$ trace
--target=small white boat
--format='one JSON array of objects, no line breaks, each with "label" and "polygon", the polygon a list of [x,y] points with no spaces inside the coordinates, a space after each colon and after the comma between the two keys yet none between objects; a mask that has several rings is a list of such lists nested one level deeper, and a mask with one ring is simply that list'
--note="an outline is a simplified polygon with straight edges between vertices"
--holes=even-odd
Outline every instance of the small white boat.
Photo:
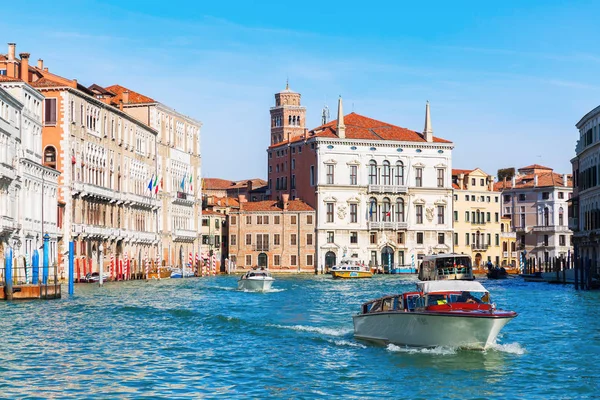
[{"label": "small white boat", "polygon": [[355,338],[386,344],[404,345],[414,347],[440,347],[464,348],[484,350],[494,343],[499,332],[518,313],[511,311],[497,310],[490,300],[489,292],[478,282],[472,281],[443,281],[417,282],[417,291],[383,297],[363,304],[361,312],[353,317]]},{"label": "small white boat", "polygon": [[170,277],[171,279],[186,278],[194,277],[194,275],[192,271],[185,267],[183,271],[179,268],[175,268],[177,269],[172,269],[172,271]]},{"label": "small white boat", "polygon": [[269,291],[274,281],[274,279],[268,271],[264,269],[258,269],[249,271],[242,275],[238,282],[238,290],[255,291]]}]

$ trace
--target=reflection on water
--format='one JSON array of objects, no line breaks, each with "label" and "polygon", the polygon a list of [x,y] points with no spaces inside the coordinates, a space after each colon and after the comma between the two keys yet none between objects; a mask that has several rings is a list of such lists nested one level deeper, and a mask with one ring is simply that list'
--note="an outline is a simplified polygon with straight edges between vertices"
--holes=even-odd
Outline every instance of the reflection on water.
[{"label": "reflection on water", "polygon": [[520,315],[503,329],[496,345],[486,351],[469,351],[446,348],[414,349],[391,345],[381,347],[353,339],[352,317],[364,302],[381,295],[398,293],[414,288],[414,277],[382,276],[356,281],[333,281],[330,276],[278,276],[270,293],[250,293],[237,290],[237,276],[215,278],[109,283],[101,288],[95,285],[76,285],[76,296],[56,301],[11,303],[0,303],[0,322],[3,328],[0,338],[0,387],[3,397],[116,398],[196,398],[205,396],[307,398],[317,397],[382,398],[432,398],[436,397],[487,398],[526,397],[530,398],[585,397],[597,393],[600,376],[594,363],[600,352],[600,323],[596,313],[600,298],[599,292],[576,292],[570,287],[523,282],[519,279],[484,282],[499,307],[517,311]]}]

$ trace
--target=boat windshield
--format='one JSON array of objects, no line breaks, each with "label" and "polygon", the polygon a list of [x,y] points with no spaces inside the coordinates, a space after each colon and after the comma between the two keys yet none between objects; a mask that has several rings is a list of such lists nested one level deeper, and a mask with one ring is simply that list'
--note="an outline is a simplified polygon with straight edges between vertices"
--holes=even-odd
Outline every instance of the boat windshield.
[{"label": "boat windshield", "polygon": [[445,270],[449,273],[467,273],[471,268],[471,259],[467,256],[458,256],[454,257],[448,257],[438,258],[436,261],[436,268],[439,270]]},{"label": "boat windshield", "polygon": [[464,291],[460,292],[438,293],[429,294],[427,297],[427,306],[447,304],[452,303],[469,303],[486,304],[490,304],[490,297],[488,292],[475,292]]}]

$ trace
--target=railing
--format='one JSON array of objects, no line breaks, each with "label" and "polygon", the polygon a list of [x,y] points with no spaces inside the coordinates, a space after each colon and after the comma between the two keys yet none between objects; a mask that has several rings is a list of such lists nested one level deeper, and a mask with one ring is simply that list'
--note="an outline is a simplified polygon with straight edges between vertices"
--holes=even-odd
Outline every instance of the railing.
[{"label": "railing", "polygon": [[0,163],[0,177],[3,176],[13,181],[16,177],[16,172],[14,168],[5,163]]},{"label": "railing", "polygon": [[151,208],[159,206],[159,200],[153,197],[147,196],[143,196],[131,193],[127,193],[124,197],[124,200],[134,203],[140,206],[147,207]]},{"label": "railing", "polygon": [[114,198],[114,191],[111,189],[91,184],[83,184],[83,189],[86,193],[86,194],[105,199],[110,199]]},{"label": "railing", "polygon": [[533,231],[544,232],[565,232],[569,230],[569,227],[562,225],[548,225],[540,226],[538,225],[533,227]]},{"label": "railing", "polygon": [[508,258],[508,256],[509,252],[507,251],[505,251],[501,254],[503,254],[503,258]]},{"label": "railing", "polygon": [[398,222],[376,221],[368,221],[368,229],[372,230],[375,229],[403,230],[408,228],[408,223],[406,222]]},{"label": "railing", "polygon": [[489,245],[487,244],[472,244],[471,247],[473,251],[485,251],[488,249]]},{"label": "railing", "polygon": [[511,252],[511,258],[517,258],[517,252],[515,251],[513,252]]},{"label": "railing", "polygon": [[269,251],[269,244],[256,244],[258,245],[253,245],[252,248],[253,251]]},{"label": "railing", "polygon": [[500,234],[500,238],[509,239],[516,239],[516,232],[501,232]]},{"label": "railing", "polygon": [[185,205],[189,205],[194,203],[195,201],[195,197],[191,194],[189,194],[185,192],[177,191],[173,196],[173,202]]},{"label": "railing", "polygon": [[7,233],[12,232],[15,228],[15,222],[13,218],[6,216],[2,216],[0,219],[0,227],[2,232],[6,232]]},{"label": "railing", "polygon": [[484,221],[472,221],[471,224],[474,225],[484,225],[487,223]]},{"label": "railing", "polygon": [[191,241],[195,240],[198,235],[196,231],[192,230],[182,229],[174,229],[173,232],[174,240],[184,241]]},{"label": "railing", "polygon": [[405,185],[375,185],[369,184],[368,187],[368,192],[371,193],[407,193],[409,188]]}]

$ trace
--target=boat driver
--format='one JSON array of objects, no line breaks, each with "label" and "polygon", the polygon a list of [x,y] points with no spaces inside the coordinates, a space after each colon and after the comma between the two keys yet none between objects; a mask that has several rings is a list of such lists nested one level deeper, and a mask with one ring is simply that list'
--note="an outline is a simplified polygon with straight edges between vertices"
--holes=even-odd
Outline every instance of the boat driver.
[{"label": "boat driver", "polygon": [[460,297],[458,298],[458,302],[471,303],[480,303],[481,301],[470,293],[471,292],[465,291],[463,292],[462,292]]}]

